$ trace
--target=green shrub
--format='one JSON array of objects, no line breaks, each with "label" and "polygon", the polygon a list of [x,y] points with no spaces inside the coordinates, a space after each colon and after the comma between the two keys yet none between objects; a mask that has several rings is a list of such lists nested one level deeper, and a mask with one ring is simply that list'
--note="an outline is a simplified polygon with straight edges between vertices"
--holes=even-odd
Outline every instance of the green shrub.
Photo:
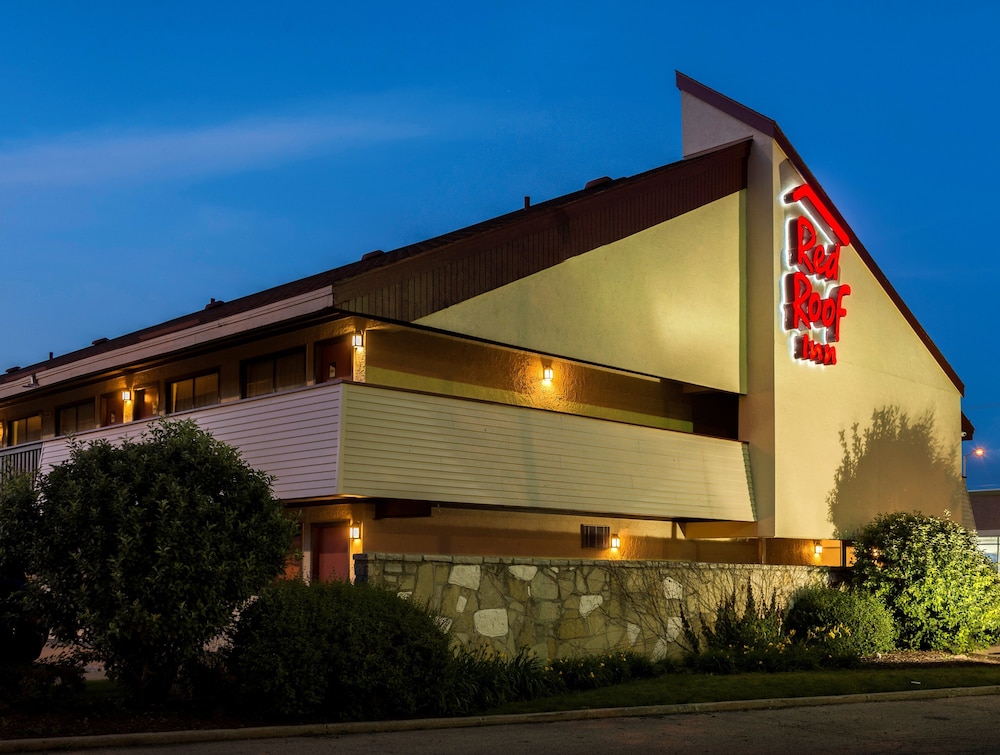
[{"label": "green shrub", "polygon": [[746,671],[765,671],[769,672],[853,665],[857,663],[859,655],[842,651],[834,641],[847,636],[848,632],[843,626],[825,627],[823,633],[810,629],[796,643],[785,629],[784,614],[773,597],[767,605],[758,605],[751,588],[748,584],[745,605],[741,612],[737,607],[738,599],[735,590],[724,598],[716,610],[714,621],[701,616],[700,632],[694,629],[683,612],[681,616],[684,635],[690,649],[684,659],[686,667],[698,673],[725,674]]},{"label": "green shrub", "polygon": [[785,618],[785,629],[798,641],[821,645],[834,655],[858,657],[892,649],[895,641],[895,630],[891,613],[877,597],[866,593],[816,586],[802,589],[796,593]]},{"label": "green shrub", "polygon": [[203,645],[231,625],[235,611],[283,571],[294,527],[271,490],[272,477],[249,466],[236,449],[216,440],[192,421],[157,421],[137,440],[125,438],[117,446],[101,439],[88,444],[71,442],[70,458],[41,478],[37,527],[26,555],[41,614],[58,640],[82,645],[103,662],[110,678],[123,684],[132,701],[140,704],[161,702],[171,690],[181,667],[196,657]]},{"label": "green shrub", "polygon": [[716,608],[714,619],[700,618],[700,634],[694,630],[683,611],[681,617],[684,634],[691,651],[696,654],[703,650],[715,650],[745,652],[775,644],[781,640],[783,616],[773,595],[769,604],[758,606],[752,587],[747,584],[745,604],[741,611],[738,607],[739,599],[735,587]]},{"label": "green shrub", "polygon": [[931,649],[962,652],[991,644],[997,639],[1000,628],[1000,578],[986,556],[979,550],[975,535],[951,520],[917,513],[901,512],[881,515],[864,529],[855,541],[856,561],[853,569],[854,585],[880,598],[892,613],[897,627],[899,646],[911,649]]},{"label": "green shrub", "polygon": [[400,718],[443,713],[448,702],[454,662],[447,637],[424,609],[376,587],[338,582],[315,582],[308,585],[297,580],[282,580],[265,590],[242,614],[234,634],[230,662],[246,706],[262,713],[290,719],[317,716],[345,720]]}]

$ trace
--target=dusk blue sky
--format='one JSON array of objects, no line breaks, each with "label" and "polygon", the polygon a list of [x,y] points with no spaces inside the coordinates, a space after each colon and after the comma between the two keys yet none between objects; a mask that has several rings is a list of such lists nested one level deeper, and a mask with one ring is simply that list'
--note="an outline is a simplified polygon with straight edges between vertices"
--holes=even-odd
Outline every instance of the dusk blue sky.
[{"label": "dusk blue sky", "polygon": [[1000,487],[1000,398],[995,389],[999,358],[992,337],[999,263],[991,228],[999,198],[1000,151],[996,150],[999,11],[994,3],[650,3],[532,2],[481,3],[37,2],[4,2],[0,30],[0,270],[4,296],[0,332],[0,369],[27,365],[202,308],[212,298],[228,300],[353,261],[374,249],[389,250],[517,209],[528,194],[534,203],[578,189],[593,177],[632,175],[681,158],[680,97],[673,80],[676,69],[775,120],[967,386],[964,408],[988,457],[969,459],[969,488]]}]

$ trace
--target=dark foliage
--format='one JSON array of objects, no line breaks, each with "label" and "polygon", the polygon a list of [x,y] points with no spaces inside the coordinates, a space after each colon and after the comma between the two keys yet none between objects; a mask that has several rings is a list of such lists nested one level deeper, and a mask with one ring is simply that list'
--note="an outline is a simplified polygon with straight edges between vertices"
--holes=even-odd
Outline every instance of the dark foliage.
[{"label": "dark foliage", "polygon": [[230,665],[241,689],[243,703],[252,711],[281,718],[320,717],[345,720],[400,718],[442,714],[447,708],[455,665],[448,638],[424,609],[376,587],[338,582],[315,582],[308,585],[296,580],[282,580],[269,587],[244,611],[234,634]]}]

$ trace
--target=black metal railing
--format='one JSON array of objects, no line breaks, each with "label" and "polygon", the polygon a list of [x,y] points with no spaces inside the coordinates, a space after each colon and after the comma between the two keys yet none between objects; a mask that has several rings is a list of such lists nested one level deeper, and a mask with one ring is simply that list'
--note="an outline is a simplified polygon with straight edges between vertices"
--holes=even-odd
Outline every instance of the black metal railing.
[{"label": "black metal railing", "polygon": [[0,450],[0,481],[11,475],[22,474],[35,474],[39,469],[42,445],[39,441],[39,443],[26,444]]}]

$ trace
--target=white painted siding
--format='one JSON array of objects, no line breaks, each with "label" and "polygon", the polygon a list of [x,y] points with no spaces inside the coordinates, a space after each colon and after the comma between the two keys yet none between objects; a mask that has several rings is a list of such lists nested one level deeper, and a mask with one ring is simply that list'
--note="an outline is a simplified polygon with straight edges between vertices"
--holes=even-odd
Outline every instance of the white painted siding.
[{"label": "white painted siding", "polygon": [[345,385],[340,489],[341,493],[530,508],[657,517],[688,517],[754,521],[748,476],[741,443],[569,415],[349,384]]},{"label": "white painted siding", "polygon": [[[332,383],[175,415],[194,419],[218,439],[240,448],[247,462],[276,476],[275,492],[283,501],[343,494],[414,499],[545,510],[668,518],[681,517],[750,521],[754,519],[742,443],[520,407],[506,406],[348,383]],[[82,440],[136,438],[145,430],[145,422],[95,430],[78,436]],[[68,441],[63,438],[44,442],[40,467],[43,471],[69,457]]]},{"label": "white painted siding", "polygon": [[[170,418],[191,418],[219,440],[238,447],[248,464],[275,475],[274,492],[282,500],[329,496],[337,493],[337,478],[341,395],[342,385],[333,383],[174,415]],[[100,439],[115,441],[126,436],[137,439],[146,428],[147,421],[99,429],[76,436],[84,442]],[[69,444],[66,437],[44,442],[40,466],[43,472],[69,458]]]}]

